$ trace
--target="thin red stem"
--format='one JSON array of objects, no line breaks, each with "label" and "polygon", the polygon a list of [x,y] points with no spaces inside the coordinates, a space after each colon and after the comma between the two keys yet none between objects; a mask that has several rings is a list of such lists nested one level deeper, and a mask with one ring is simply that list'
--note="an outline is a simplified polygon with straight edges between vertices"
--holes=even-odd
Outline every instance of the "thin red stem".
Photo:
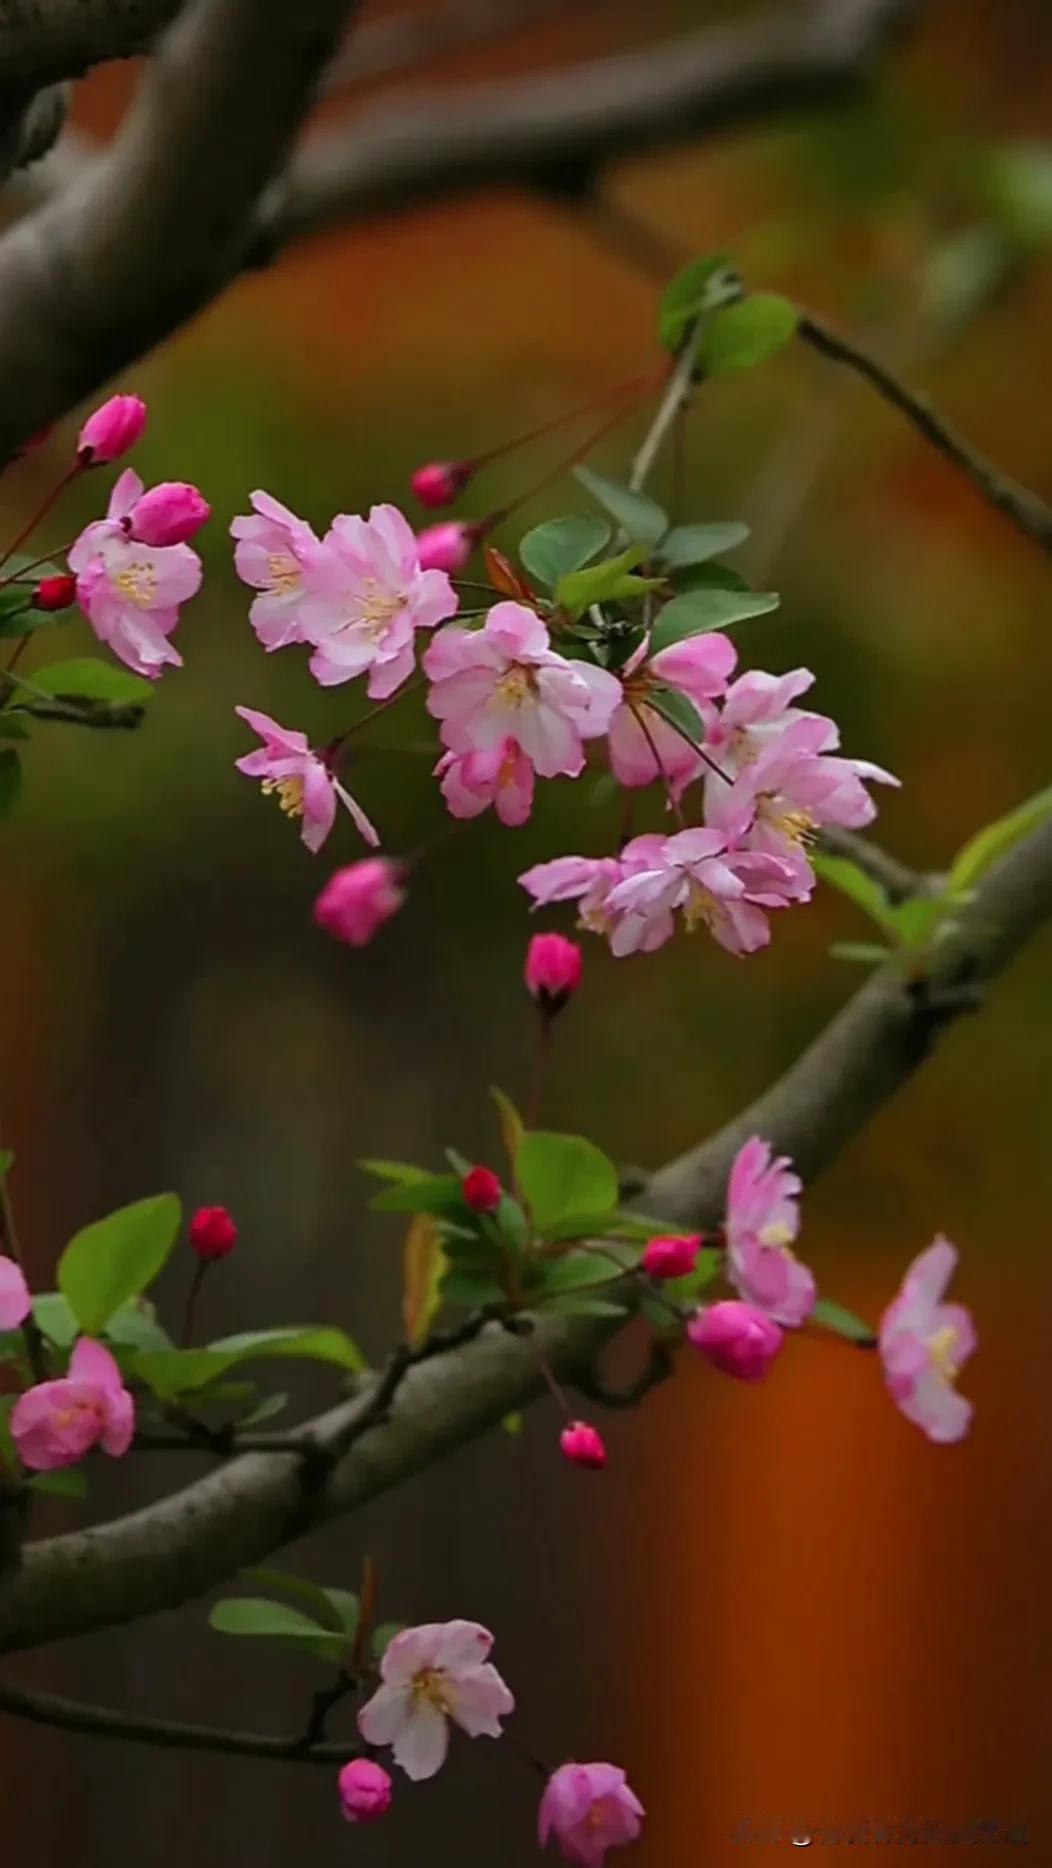
[{"label": "thin red stem", "polygon": [[597,409],[601,409],[635,391],[644,389],[655,380],[655,373],[651,372],[632,379],[627,383],[608,390],[519,436],[472,458],[468,465],[475,470],[509,452],[529,444],[581,418]]},{"label": "thin red stem", "polygon": [[196,1262],[187,1300],[179,1341],[180,1348],[185,1349],[191,1346],[198,1303],[206,1274],[209,1268],[210,1260],[199,1257]]},{"label": "thin red stem", "polygon": [[50,511],[61,495],[71,483],[84,469],[78,458],[48,495],[40,507],[23,528],[9,547],[0,556],[0,570],[26,541],[37,526]]}]

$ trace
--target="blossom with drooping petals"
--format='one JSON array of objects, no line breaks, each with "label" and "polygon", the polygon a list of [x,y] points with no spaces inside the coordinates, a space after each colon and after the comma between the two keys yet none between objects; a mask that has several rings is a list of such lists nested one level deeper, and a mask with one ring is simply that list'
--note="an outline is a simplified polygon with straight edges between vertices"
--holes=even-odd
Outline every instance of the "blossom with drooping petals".
[{"label": "blossom with drooping petals", "polygon": [[606,1447],[597,1429],[589,1423],[581,1420],[572,1420],[567,1423],[560,1435],[560,1448],[565,1458],[572,1463],[593,1470],[602,1470],[607,1462]]},{"label": "blossom with drooping petals", "polygon": [[423,505],[433,509],[442,507],[452,503],[470,480],[474,471],[474,462],[461,462],[440,461],[427,463],[413,472],[410,483],[415,496]]},{"label": "blossom with drooping petals", "polygon": [[629,1785],[624,1771],[608,1762],[579,1763],[568,1762],[554,1770],[543,1792],[539,1812],[539,1839],[542,1849],[553,1835],[564,1858],[588,1868],[601,1868],[608,1849],[628,1845],[639,1837],[645,1816],[644,1807]]},{"label": "blossom with drooping petals", "polygon": [[258,489],[249,496],[254,513],[236,517],[229,528],[235,540],[234,564],[239,578],[258,592],[250,607],[249,620],[261,644],[269,651],[305,640],[300,621],[300,611],[305,591],[305,577],[322,549],[313,527],[268,493]]},{"label": "blossom with drooping petals", "polygon": [[682,1277],[694,1271],[702,1245],[702,1235],[662,1235],[653,1237],[646,1243],[640,1260],[641,1268],[648,1277],[660,1281]]},{"label": "blossom with drooping petals", "polygon": [[7,1331],[16,1329],[28,1315],[31,1307],[31,1299],[23,1272],[18,1264],[6,1257],[0,1257],[0,1330]]},{"label": "blossom with drooping petals", "polygon": [[211,517],[211,507],[197,487],[189,483],[165,482],[149,488],[139,497],[128,514],[128,530],[133,539],[153,546],[167,546],[188,542]]},{"label": "blossom with drooping petals", "polygon": [[424,529],[417,534],[416,544],[421,568],[451,574],[462,571],[469,561],[480,534],[478,526],[463,521],[446,521]]},{"label": "blossom with drooping petals", "polygon": [[534,769],[514,739],[509,739],[487,751],[446,752],[435,767],[434,775],[440,779],[443,796],[452,816],[461,820],[473,818],[492,805],[502,823],[509,827],[517,827],[527,821],[532,808],[534,792]]},{"label": "blossom with drooping petals", "polygon": [[675,689],[701,708],[724,693],[738,654],[729,637],[712,632],[676,642],[648,658],[645,643],[622,670],[623,699],[612,717],[609,730],[609,751],[612,773],[623,787],[641,787],[663,779],[676,799],[705,766],[701,756],[655,708],[662,688]]},{"label": "blossom with drooping petals", "polygon": [[494,1211],[500,1204],[504,1192],[499,1177],[490,1169],[482,1164],[474,1167],[463,1177],[462,1190],[464,1201],[472,1211],[482,1214]]},{"label": "blossom with drooping petals", "polygon": [[701,1309],[690,1318],[686,1326],[686,1338],[720,1370],[738,1380],[756,1382],[765,1377],[784,1344],[784,1334],[778,1323],[754,1305],[740,1300],[723,1300]]},{"label": "blossom with drooping petals", "polygon": [[422,665],[432,684],[427,708],[441,723],[442,742],[455,753],[489,752],[513,739],[541,777],[577,776],[584,766],[584,741],[604,734],[622,693],[619,681],[606,671],[584,661],[569,661],[551,649],[548,630],[537,614],[522,603],[507,600],[493,606],[481,631],[448,626],[430,643]]},{"label": "blossom with drooping petals", "polygon": [[128,1451],[135,1429],[135,1406],[131,1394],[125,1389],[117,1362],[102,1344],[84,1337],[74,1347],[67,1377],[37,1384],[19,1397],[11,1416],[11,1434],[23,1464],[32,1471],[48,1471],[76,1463],[97,1443],[110,1456],[119,1457]]},{"label": "blossom with drooping petals", "polygon": [[799,1200],[801,1182],[787,1157],[773,1157],[769,1142],[753,1136],[738,1152],[730,1170],[724,1226],[728,1275],[742,1297],[779,1324],[796,1328],[808,1319],[817,1299],[813,1274],[797,1260],[790,1248],[800,1229]]},{"label": "blossom with drooping petals", "polygon": [[130,538],[125,522],[143,491],[143,483],[132,470],[125,470],[114,485],[105,518],[88,524],[68,553],[68,565],[77,578],[76,597],[99,638],[136,673],[152,679],[159,676],[165,665],[182,666],[182,658],[167,639],[179,623],[180,605],[195,595],[201,585],[202,567],[198,555],[186,544],[154,546]]},{"label": "blossom with drooping petals", "polygon": [[898,1293],[881,1318],[878,1344],[888,1388],[898,1408],[936,1444],[954,1443],[966,1436],[974,1410],[972,1404],[956,1392],[954,1384],[960,1369],[978,1345],[972,1314],[962,1305],[942,1301],[959,1257],[954,1246],[941,1235],[911,1263]]},{"label": "blossom with drooping petals", "polygon": [[470,1736],[501,1736],[500,1718],[514,1711],[514,1698],[489,1658],[494,1637],[479,1624],[463,1620],[404,1628],[386,1647],[380,1665],[382,1685],[358,1713],[358,1728],[368,1745],[391,1746],[395,1760],[413,1781],[432,1777],[445,1761],[449,1718]]},{"label": "blossom with drooping petals", "polygon": [[73,575],[57,574],[40,579],[33,592],[32,607],[48,613],[60,611],[70,606],[76,599],[76,579]]},{"label": "blossom with drooping petals", "polygon": [[303,633],[314,649],[310,665],[313,676],[324,686],[338,685],[368,671],[368,693],[372,699],[386,699],[411,676],[415,666],[415,630],[432,629],[455,613],[459,602],[444,570],[423,568],[415,535],[403,514],[392,505],[376,505],[367,516],[337,514],[312,565],[309,589],[299,612]]},{"label": "blossom with drooping petals", "polygon": [[401,866],[385,858],[376,857],[365,859],[336,871],[315,900],[313,920],[336,938],[355,948],[367,945],[381,926],[400,909],[407,897],[401,883]]},{"label": "blossom with drooping petals", "polygon": [[804,852],[813,833],[828,824],[857,829],[873,820],[877,808],[864,786],[875,781],[898,786],[897,778],[871,762],[830,756],[829,748],[838,742],[836,724],[820,715],[802,714],[771,739],[729,787],[715,780],[706,793],[706,822],[722,830],[729,842],[779,857],[795,867],[805,891],[811,871]]},{"label": "blossom with drooping petals", "polygon": [[556,933],[545,933],[533,936],[528,945],[524,974],[525,986],[546,1018],[551,1018],[560,1012],[581,984],[583,960],[579,945]]},{"label": "blossom with drooping petals", "polygon": [[[702,707],[706,728],[706,745],[724,773],[736,776],[754,761],[762,750],[803,713],[792,704],[814,684],[815,675],[807,668],[799,668],[779,676],[757,668],[748,670],[729,685],[719,704]],[[722,782],[716,774],[710,774],[705,786],[714,791]]]},{"label": "blossom with drooping petals", "polygon": [[[647,833],[631,840],[617,857],[591,858],[569,856],[536,865],[518,877],[519,883],[532,896],[535,908],[570,900],[578,901],[578,927],[612,938],[623,917],[610,908],[612,890],[629,877],[653,867],[665,840],[659,834]],[[645,933],[640,950],[651,951],[671,934],[671,923],[667,931],[657,926]]]},{"label": "blossom with drooping petals", "polygon": [[343,1816],[350,1823],[368,1823],[376,1820],[388,1812],[392,1798],[392,1781],[388,1772],[372,1760],[358,1757],[344,1765],[338,1775],[338,1786]]},{"label": "blossom with drooping petals", "polygon": [[219,1260],[229,1255],[237,1244],[238,1228],[229,1211],[223,1205],[199,1208],[192,1217],[188,1229],[189,1244],[199,1258],[210,1261]]},{"label": "blossom with drooping petals", "polygon": [[283,814],[302,821],[302,842],[315,854],[327,838],[335,820],[337,799],[347,808],[364,840],[375,847],[379,844],[379,835],[362,809],[331,772],[321,756],[310,748],[306,735],[297,730],[285,729],[261,712],[239,706],[234,710],[264,741],[262,748],[235,761],[237,769],[247,776],[261,779],[264,795],[276,794]]},{"label": "blossom with drooping petals", "polygon": [[721,946],[738,957],[757,951],[771,939],[767,911],[787,906],[796,888],[790,866],[771,854],[729,848],[721,832],[710,829],[687,829],[659,842],[646,865],[623,877],[609,892],[604,906],[613,919],[609,941],[614,955],[653,950],[672,937],[675,913],[682,910],[688,932],[704,924]]},{"label": "blossom with drooping petals", "polygon": [[78,456],[83,466],[108,464],[118,459],[138,441],[145,429],[147,418],[146,404],[135,394],[124,394],[111,397],[87,419],[78,436]]}]

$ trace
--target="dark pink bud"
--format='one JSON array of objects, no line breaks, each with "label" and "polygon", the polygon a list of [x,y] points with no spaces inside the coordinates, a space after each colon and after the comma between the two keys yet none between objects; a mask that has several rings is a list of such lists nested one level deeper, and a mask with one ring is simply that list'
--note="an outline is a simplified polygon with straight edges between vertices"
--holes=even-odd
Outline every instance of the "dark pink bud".
[{"label": "dark pink bud", "polygon": [[196,534],[210,517],[211,508],[198,489],[187,483],[160,483],[147,491],[137,500],[128,515],[127,525],[131,538],[151,546],[162,547],[186,542]]},{"label": "dark pink bud", "polygon": [[411,487],[418,500],[426,507],[436,509],[452,503],[470,480],[474,471],[474,464],[470,462],[432,462],[419,467],[411,477]]},{"label": "dark pink bud", "polygon": [[556,933],[534,935],[527,950],[524,978],[528,990],[546,1016],[552,1017],[562,1009],[580,984],[582,973],[582,952],[577,944]]},{"label": "dark pink bud", "polygon": [[607,1459],[605,1445],[597,1430],[587,1422],[578,1420],[569,1422],[560,1434],[560,1446],[563,1454],[570,1462],[592,1470],[600,1470],[605,1466]]},{"label": "dark pink bud", "polygon": [[148,419],[146,404],[136,395],[118,395],[111,398],[92,414],[82,428],[78,440],[78,456],[84,466],[107,464],[120,458],[140,439]]},{"label": "dark pink bud", "polygon": [[76,594],[76,579],[70,574],[59,574],[41,579],[34,590],[32,598],[32,607],[47,612],[59,611],[68,607],[74,602]]},{"label": "dark pink bud", "polygon": [[392,1780],[388,1773],[371,1759],[360,1758],[349,1761],[339,1772],[338,1783],[343,1815],[346,1820],[353,1823],[369,1823],[384,1815],[390,1806],[392,1795]]},{"label": "dark pink bud", "polygon": [[502,1185],[497,1175],[486,1166],[476,1166],[463,1178],[462,1191],[466,1204],[476,1213],[490,1213],[499,1205],[503,1195]]},{"label": "dark pink bud", "polygon": [[763,1380],[784,1344],[784,1336],[780,1327],[755,1306],[738,1300],[725,1300],[698,1311],[688,1322],[686,1332],[691,1343],[705,1354],[717,1368],[737,1379],[752,1382]]},{"label": "dark pink bud", "polygon": [[190,1220],[188,1236],[191,1247],[199,1257],[208,1260],[222,1259],[232,1252],[238,1240],[238,1228],[228,1210],[221,1206],[200,1208]]},{"label": "dark pink bud", "polygon": [[647,1243],[642,1254],[641,1265],[646,1274],[656,1280],[672,1279],[687,1275],[694,1270],[702,1244],[702,1235],[668,1235],[652,1237]]},{"label": "dark pink bud", "polygon": [[402,872],[399,865],[381,856],[361,860],[335,872],[316,899],[313,917],[316,923],[338,939],[354,947],[362,947],[371,940],[381,925],[398,911],[405,901],[405,892],[400,885]]},{"label": "dark pink bud", "polygon": [[436,569],[451,573],[462,570],[468,562],[479,534],[477,527],[461,521],[446,521],[426,529],[417,534],[417,542],[420,567],[425,570]]}]

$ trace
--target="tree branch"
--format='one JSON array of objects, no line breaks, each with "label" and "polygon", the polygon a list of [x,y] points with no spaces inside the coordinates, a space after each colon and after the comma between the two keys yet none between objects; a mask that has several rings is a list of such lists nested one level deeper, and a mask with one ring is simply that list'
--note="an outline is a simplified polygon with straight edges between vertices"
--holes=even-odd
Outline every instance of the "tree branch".
[{"label": "tree branch", "polygon": [[305,1742],[301,1736],[287,1738],[121,1714],[105,1708],[91,1706],[49,1693],[32,1691],[7,1680],[0,1680],[0,1709],[22,1720],[92,1736],[114,1738],[159,1747],[256,1757],[274,1761],[302,1762],[332,1767],[357,1754],[360,1748],[355,1741]]},{"label": "tree branch", "polygon": [[[330,1516],[353,1511],[524,1405],[542,1391],[538,1349],[567,1380],[590,1367],[597,1349],[612,1331],[608,1321],[538,1319],[535,1337],[516,1337],[494,1323],[472,1341],[406,1370],[383,1418],[377,1418],[375,1386],[312,1422],[322,1476],[312,1480],[298,1452],[245,1456],[159,1503],[110,1524],[29,1546],[21,1570],[0,1583],[0,1651],[24,1649],[180,1604],[249,1566]],[[925,979],[911,983],[895,965],[882,969],[854,996],[783,1078],[727,1128],[654,1176],[643,1196],[647,1210],[679,1224],[710,1230],[721,1218],[729,1163],[742,1140],[756,1131],[793,1156],[807,1180],[817,1173],[908,1078],[957,1016],[975,1006],[978,992],[1052,913],[1052,825],[1045,825],[1003,859],[982,881],[955,929],[936,947]]]},{"label": "tree branch", "polygon": [[98,62],[140,54],[175,17],[185,0],[0,0],[0,68],[5,88],[33,91],[61,79],[78,77]]}]

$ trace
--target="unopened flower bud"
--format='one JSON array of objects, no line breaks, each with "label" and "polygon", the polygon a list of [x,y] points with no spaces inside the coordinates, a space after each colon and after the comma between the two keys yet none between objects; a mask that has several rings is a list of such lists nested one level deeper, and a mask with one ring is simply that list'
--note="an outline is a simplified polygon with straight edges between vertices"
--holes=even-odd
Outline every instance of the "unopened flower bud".
[{"label": "unopened flower bud", "polygon": [[606,1465],[607,1457],[605,1445],[597,1430],[587,1422],[576,1420],[568,1423],[560,1435],[560,1445],[562,1453],[571,1463],[595,1470],[600,1470]]},{"label": "unopened flower bud", "polygon": [[76,578],[68,574],[57,574],[41,579],[36,586],[31,599],[32,607],[45,612],[60,611],[70,606],[74,601],[76,596]]},{"label": "unopened flower bud", "polygon": [[417,545],[420,568],[424,570],[436,569],[451,573],[460,571],[467,565],[479,534],[476,526],[460,521],[446,521],[426,529],[417,534]]},{"label": "unopened flower bud", "polygon": [[416,470],[411,477],[411,487],[419,502],[429,508],[436,509],[451,504],[468,483],[474,471],[474,464],[470,462],[443,462],[427,463]]},{"label": "unopened flower bud", "polygon": [[78,440],[78,456],[83,466],[103,465],[119,459],[140,439],[148,419],[146,404],[136,395],[116,395],[99,407],[88,419],[82,428]]},{"label": "unopened flower bud", "polygon": [[228,1210],[221,1206],[200,1208],[193,1216],[188,1229],[189,1243],[198,1257],[208,1260],[220,1260],[233,1251],[238,1239],[238,1228]]},{"label": "unopened flower bud", "polygon": [[187,483],[160,483],[143,493],[132,507],[127,519],[127,528],[132,539],[156,547],[168,546],[188,542],[210,518],[211,508],[198,489]]},{"label": "unopened flower bud", "polygon": [[648,1276],[656,1280],[672,1279],[687,1275],[694,1270],[702,1243],[701,1235],[668,1235],[652,1237],[646,1244],[641,1259],[641,1267]]},{"label": "unopened flower bud", "polygon": [[497,1175],[486,1166],[476,1166],[463,1178],[462,1191],[465,1202],[472,1211],[482,1214],[495,1210],[503,1195],[502,1185]]},{"label": "unopened flower bud", "polygon": [[580,946],[555,932],[533,936],[528,946],[524,976],[527,989],[546,1017],[553,1017],[561,1010],[578,987],[582,976],[582,956]]},{"label": "unopened flower bud", "polygon": [[364,947],[377,931],[405,902],[405,890],[400,886],[401,872],[400,866],[384,857],[365,858],[335,872],[317,898],[314,906],[313,917],[316,923],[338,939],[354,947]]},{"label": "unopened flower bud", "polygon": [[698,1311],[688,1322],[685,1332],[692,1344],[704,1353],[716,1368],[739,1380],[754,1382],[764,1379],[783,1345],[784,1335],[780,1327],[755,1306],[739,1300],[724,1300]]},{"label": "unopened flower bud", "polygon": [[367,1823],[376,1820],[387,1812],[392,1798],[392,1779],[385,1769],[370,1759],[357,1757],[344,1765],[339,1774],[338,1784],[343,1816],[350,1823]]}]

